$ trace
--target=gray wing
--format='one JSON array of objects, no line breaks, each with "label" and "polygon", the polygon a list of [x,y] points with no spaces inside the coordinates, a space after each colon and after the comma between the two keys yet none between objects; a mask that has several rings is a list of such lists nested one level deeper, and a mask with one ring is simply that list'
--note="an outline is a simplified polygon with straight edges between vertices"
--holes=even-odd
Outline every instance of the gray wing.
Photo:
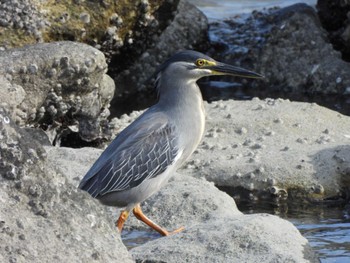
[{"label": "gray wing", "polygon": [[179,152],[177,146],[174,126],[170,125],[166,116],[161,113],[155,113],[149,112],[147,115],[143,114],[134,122],[119,134],[101,155],[82,180],[79,186],[79,188],[88,192],[94,197],[116,191],[121,191],[129,189],[139,185],[143,181],[157,176],[165,171],[169,165],[173,164]]}]

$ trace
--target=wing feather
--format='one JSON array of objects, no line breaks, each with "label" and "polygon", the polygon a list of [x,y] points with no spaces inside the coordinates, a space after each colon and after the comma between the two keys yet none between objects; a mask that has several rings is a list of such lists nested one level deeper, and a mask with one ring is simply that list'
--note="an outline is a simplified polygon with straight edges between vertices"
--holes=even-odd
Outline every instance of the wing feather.
[{"label": "wing feather", "polygon": [[137,120],[125,129],[106,149],[81,181],[79,188],[88,192],[94,197],[116,191],[123,191],[134,187],[140,184],[145,180],[156,177],[165,171],[169,165],[173,164],[176,159],[179,152],[176,141],[176,130],[169,122],[167,118],[164,114],[157,112],[150,112],[140,116]]}]

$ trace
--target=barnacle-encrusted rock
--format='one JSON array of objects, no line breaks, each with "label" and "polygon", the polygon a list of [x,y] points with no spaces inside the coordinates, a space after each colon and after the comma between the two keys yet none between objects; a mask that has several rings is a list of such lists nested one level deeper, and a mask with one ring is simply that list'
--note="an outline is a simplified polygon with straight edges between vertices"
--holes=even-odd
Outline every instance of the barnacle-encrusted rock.
[{"label": "barnacle-encrusted rock", "polygon": [[0,93],[0,104],[7,108],[14,119],[20,126],[40,126],[48,131],[54,130],[56,134],[53,139],[57,140],[72,124],[78,126],[76,131],[83,140],[89,141],[104,137],[104,130],[108,113],[109,103],[114,93],[114,81],[106,75],[107,67],[103,53],[87,45],[71,42],[58,42],[54,43],[41,44],[3,51],[0,57],[0,80],[3,84]]},{"label": "barnacle-encrusted rock", "polygon": [[[117,259],[123,262],[133,262],[121,242],[120,236],[116,234],[114,225],[107,217],[104,209],[90,198],[84,198],[85,194],[78,190],[74,184],[59,171],[57,167],[48,162],[46,153],[42,146],[25,131],[16,125],[9,112],[0,106],[0,244],[0,262],[111,262]],[[91,218],[96,218],[92,225]]]}]

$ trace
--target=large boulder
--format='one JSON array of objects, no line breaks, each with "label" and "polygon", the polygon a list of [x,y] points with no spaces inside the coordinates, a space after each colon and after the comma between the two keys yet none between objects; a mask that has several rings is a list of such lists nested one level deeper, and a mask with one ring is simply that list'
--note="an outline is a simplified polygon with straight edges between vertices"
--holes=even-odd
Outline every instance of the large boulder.
[{"label": "large boulder", "polygon": [[47,161],[46,151],[27,133],[13,122],[9,113],[4,109],[0,107],[0,205],[0,262],[111,262],[117,259],[123,262],[134,262],[121,242],[120,235],[116,233],[115,228],[104,208],[97,204],[94,200],[87,198],[67,179],[66,175],[61,173],[52,163]]},{"label": "large boulder", "polygon": [[[316,12],[313,8],[305,4],[296,4],[292,6],[280,9],[273,9],[266,12],[254,12],[242,23],[241,18],[213,23],[210,28],[212,35],[216,35],[215,39],[220,39],[220,43],[216,43],[212,54],[220,60],[253,69],[265,75],[265,81],[248,82],[250,87],[255,87],[255,92],[268,91],[278,91],[289,92],[286,96],[293,93],[326,94],[341,94],[349,92],[350,80],[350,64],[342,60],[341,54],[330,44],[326,32],[322,27]],[[220,55],[215,55],[224,48],[228,49]]]},{"label": "large boulder", "polygon": [[109,105],[114,93],[114,81],[106,74],[107,66],[103,53],[87,45],[71,42],[58,42],[41,44],[12,49],[1,52],[0,61],[0,80],[1,84],[0,95],[0,104],[11,112],[12,118],[21,126],[39,126],[48,132],[52,141],[58,144],[61,137],[69,133],[77,133],[84,141],[91,141],[106,136],[107,118],[109,114]]},{"label": "large boulder", "polygon": [[350,145],[350,118],[339,113],[314,104],[294,102],[278,99],[272,99],[260,100],[256,98],[251,101],[219,101],[207,105],[207,130],[201,145],[192,157],[192,161],[181,172],[204,176],[218,186],[231,188],[239,198],[238,189],[243,189],[252,194],[256,198],[263,197],[269,198],[276,197],[289,200],[318,201],[329,199],[341,201],[347,196],[350,182]]},{"label": "large boulder", "polygon": [[[197,179],[188,175],[176,174],[172,180],[161,190],[142,204],[143,212],[157,223],[171,231],[184,225],[185,230],[178,234],[153,240],[132,249],[131,254],[137,262],[186,262],[255,262],[259,261],[270,262],[318,262],[307,241],[292,224],[278,217],[264,214],[250,215],[243,215],[237,208],[233,199],[225,193],[217,189],[214,185],[203,178]],[[77,149],[46,147],[48,158],[51,164],[58,167],[66,176],[71,183],[77,184],[93,161],[100,154],[101,150],[91,148]],[[131,214],[122,230],[131,233],[137,230],[148,232],[152,231],[144,224],[139,221]],[[114,208],[110,208],[110,222],[115,221],[119,215]],[[92,199],[85,193],[81,192],[83,198]],[[149,234],[153,239],[158,236]]]},{"label": "large boulder", "polygon": [[[207,115],[206,132],[202,142],[189,161],[179,172],[183,174],[189,174],[195,177],[204,177],[226,191],[230,192],[237,198],[242,197],[259,198],[321,202],[328,200],[344,201],[348,193],[350,170],[350,147],[347,145],[350,139],[350,118],[339,113],[320,106],[314,103],[302,103],[279,99],[271,99],[261,100],[256,98],[251,101],[220,101],[206,104]],[[112,122],[116,132],[120,131],[141,113],[135,111],[131,116],[124,115],[119,119],[114,118]]]},{"label": "large boulder", "polygon": [[178,234],[146,243],[146,244],[132,249],[131,253],[136,262],[148,262],[152,263],[161,262],[173,263],[178,262],[231,262],[235,263],[244,262],[292,262],[296,263],[319,262],[313,251],[311,250],[307,241],[290,222],[271,215],[263,214],[249,215],[217,218],[216,220],[207,222],[193,226]]}]

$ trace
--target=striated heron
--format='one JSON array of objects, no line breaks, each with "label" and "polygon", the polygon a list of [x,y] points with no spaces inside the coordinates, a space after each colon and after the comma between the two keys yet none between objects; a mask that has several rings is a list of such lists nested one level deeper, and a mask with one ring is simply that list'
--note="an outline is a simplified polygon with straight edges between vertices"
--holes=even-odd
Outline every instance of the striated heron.
[{"label": "striated heron", "polygon": [[159,96],[158,102],[147,110],[117,136],[92,166],[80,183],[79,188],[85,191],[105,205],[125,208],[121,213],[116,225],[120,232],[131,210],[137,218],[163,235],[167,235],[181,231],[183,228],[170,232],[157,225],[144,215],[139,204],[162,188],[175,171],[189,158],[198,145],[204,133],[205,119],[205,112],[202,97],[196,81],[202,77],[214,75],[230,75],[251,78],[262,78],[262,75],[237,67],[218,62],[211,58],[199,52],[187,50],[177,53],[158,68],[156,75],[156,86]]}]

